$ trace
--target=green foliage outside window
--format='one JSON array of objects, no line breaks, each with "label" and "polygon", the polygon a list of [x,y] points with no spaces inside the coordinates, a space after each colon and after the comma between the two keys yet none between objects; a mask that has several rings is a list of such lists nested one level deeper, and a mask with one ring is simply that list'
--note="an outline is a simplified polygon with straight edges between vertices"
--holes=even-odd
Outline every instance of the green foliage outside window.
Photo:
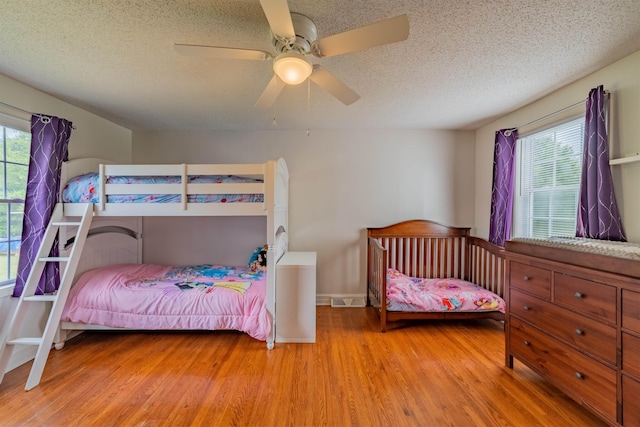
[{"label": "green foliage outside window", "polygon": [[17,269],[17,260],[21,237],[25,195],[30,151],[30,143],[31,135],[27,132],[0,126],[0,283],[15,278]]}]

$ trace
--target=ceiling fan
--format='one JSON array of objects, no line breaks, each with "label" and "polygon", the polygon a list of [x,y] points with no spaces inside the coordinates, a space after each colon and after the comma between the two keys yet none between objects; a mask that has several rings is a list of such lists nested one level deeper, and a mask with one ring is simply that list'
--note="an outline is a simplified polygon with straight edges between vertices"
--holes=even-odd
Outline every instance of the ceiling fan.
[{"label": "ceiling fan", "polygon": [[409,23],[407,15],[401,15],[321,39],[317,39],[317,29],[312,20],[303,15],[290,12],[287,0],[259,0],[272,32],[272,44],[276,55],[265,51],[239,48],[185,44],[175,44],[176,51],[183,55],[208,57],[222,59],[263,60],[273,60],[274,75],[256,103],[256,107],[267,107],[272,105],[286,85],[297,85],[309,79],[348,106],[358,100],[360,96],[327,70],[306,58],[310,55],[320,58],[340,55],[400,41],[407,40],[409,33]]}]

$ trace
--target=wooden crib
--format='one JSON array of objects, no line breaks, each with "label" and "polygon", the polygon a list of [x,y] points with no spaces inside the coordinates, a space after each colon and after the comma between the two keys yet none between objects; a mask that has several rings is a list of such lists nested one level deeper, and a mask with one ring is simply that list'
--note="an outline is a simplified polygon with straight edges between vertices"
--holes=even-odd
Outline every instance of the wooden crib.
[{"label": "wooden crib", "polygon": [[505,277],[504,249],[480,238],[469,236],[469,228],[452,227],[425,220],[411,220],[379,228],[368,228],[367,251],[367,304],[377,308],[380,316],[380,325],[382,332],[386,330],[388,322],[409,319],[470,319],[485,318],[504,320],[504,313],[496,310],[482,311],[392,311],[388,310],[387,291],[387,272],[390,267],[406,275],[419,278],[456,278],[472,282],[502,297],[504,289]]}]

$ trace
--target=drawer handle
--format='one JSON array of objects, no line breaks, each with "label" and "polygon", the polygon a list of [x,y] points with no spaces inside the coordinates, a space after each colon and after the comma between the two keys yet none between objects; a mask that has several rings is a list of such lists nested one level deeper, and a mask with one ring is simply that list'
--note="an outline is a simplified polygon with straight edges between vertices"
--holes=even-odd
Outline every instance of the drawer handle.
[{"label": "drawer handle", "polygon": [[530,307],[526,305],[523,307],[524,312],[525,311],[529,311],[530,309]]},{"label": "drawer handle", "polygon": [[575,298],[579,298],[578,299],[585,297],[584,296],[581,292],[576,292],[575,294]]},{"label": "drawer handle", "polygon": [[575,331],[577,335],[581,335],[580,336],[584,335],[584,331],[580,329],[576,329]]},{"label": "drawer handle", "polygon": [[525,276],[527,275],[523,276],[523,280],[525,281],[529,281],[530,280],[529,276]]},{"label": "drawer handle", "polygon": [[528,340],[524,340],[523,343],[525,346],[530,346],[530,342]]},{"label": "drawer handle", "polygon": [[585,378],[585,377],[582,373],[578,372],[575,373],[576,378],[581,380]]}]

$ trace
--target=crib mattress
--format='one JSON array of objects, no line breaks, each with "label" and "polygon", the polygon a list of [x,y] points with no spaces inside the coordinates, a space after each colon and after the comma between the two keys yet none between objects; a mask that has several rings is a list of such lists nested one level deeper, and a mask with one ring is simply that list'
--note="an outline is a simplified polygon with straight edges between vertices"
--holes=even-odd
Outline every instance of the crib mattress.
[{"label": "crib mattress", "polygon": [[500,296],[473,283],[455,278],[436,278],[430,279],[410,277],[390,267],[387,272],[387,287],[386,294],[388,311],[409,312],[469,312],[496,311],[505,312],[505,302]]},{"label": "crib mattress", "polygon": [[164,329],[213,330],[241,330],[256,339],[266,341],[271,327],[271,321],[266,309],[266,275],[261,271],[253,271],[248,267],[233,267],[212,265],[184,266],[168,266],[152,264],[122,264],[97,268],[84,273],[70,291],[61,320],[119,328],[151,330]]}]

